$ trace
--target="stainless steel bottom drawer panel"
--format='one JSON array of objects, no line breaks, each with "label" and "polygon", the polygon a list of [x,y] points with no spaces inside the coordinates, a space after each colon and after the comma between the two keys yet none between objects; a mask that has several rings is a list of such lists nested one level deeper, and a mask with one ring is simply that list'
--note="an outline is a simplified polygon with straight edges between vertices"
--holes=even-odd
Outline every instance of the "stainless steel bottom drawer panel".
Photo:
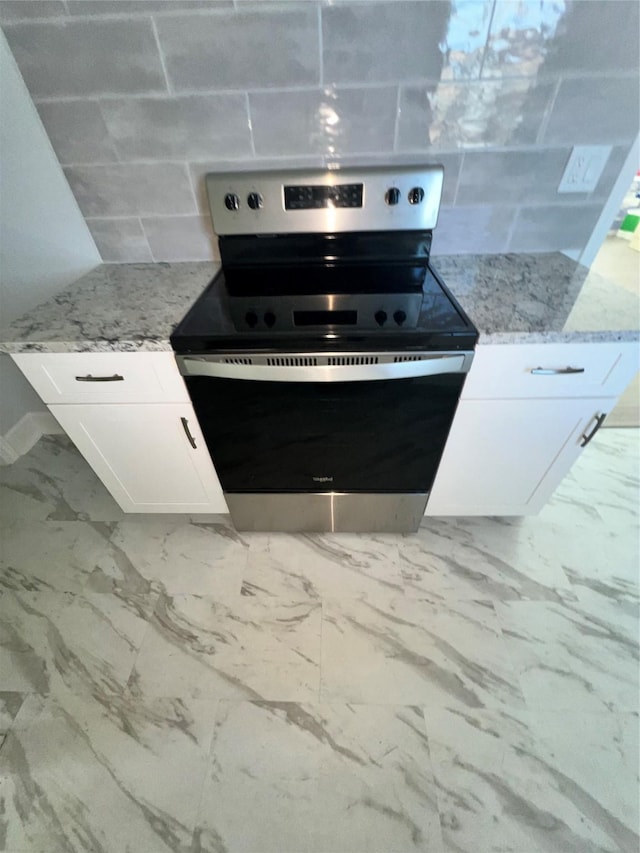
[{"label": "stainless steel bottom drawer panel", "polygon": [[226,493],[225,497],[236,529],[250,531],[307,532],[416,532],[423,517],[428,493],[397,494],[359,493]]}]

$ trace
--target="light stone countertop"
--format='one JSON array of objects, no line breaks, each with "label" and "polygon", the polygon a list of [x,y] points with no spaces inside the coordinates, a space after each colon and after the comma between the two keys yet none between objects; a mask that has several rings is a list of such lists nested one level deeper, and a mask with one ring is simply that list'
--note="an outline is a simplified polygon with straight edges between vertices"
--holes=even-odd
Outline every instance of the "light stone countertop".
[{"label": "light stone countertop", "polygon": [[[640,340],[639,296],[577,264],[560,253],[526,254],[434,257],[431,262],[480,332],[479,344],[632,341]],[[62,352],[147,351],[170,350],[169,334],[216,273],[218,265],[212,262],[101,265],[49,301],[31,311],[0,332],[0,352]]]}]

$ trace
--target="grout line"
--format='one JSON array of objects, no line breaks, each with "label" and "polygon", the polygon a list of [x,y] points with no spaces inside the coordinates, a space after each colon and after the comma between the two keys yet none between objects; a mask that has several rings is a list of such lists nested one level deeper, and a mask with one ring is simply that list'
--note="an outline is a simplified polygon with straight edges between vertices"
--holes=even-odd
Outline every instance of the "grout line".
[{"label": "grout line", "polygon": [[163,50],[162,50],[155,19],[152,15],[150,19],[153,33],[157,48],[160,62],[168,93],[173,94],[173,91],[167,71],[165,61]]},{"label": "grout line", "polygon": [[522,206],[518,206],[514,214],[511,218],[507,234],[507,238],[505,244],[505,252],[509,252],[511,248],[511,244],[513,239],[516,226],[516,223],[519,222]]},{"label": "grout line", "polygon": [[402,85],[398,84],[397,90],[394,129],[394,133],[392,147],[393,153],[398,153],[399,132],[400,128],[401,107],[400,106],[402,89]]},{"label": "grout line", "polygon": [[496,7],[498,0],[494,0],[491,12],[484,49],[483,51],[481,65],[478,74],[478,80],[482,79],[487,52],[491,35],[491,31],[493,23]]},{"label": "grout line", "polygon": [[459,188],[461,183],[462,173],[464,167],[465,157],[465,152],[463,151],[462,153],[460,165],[457,177],[454,191],[453,202],[454,207],[457,203]]},{"label": "grout line", "polygon": [[556,101],[563,78],[559,77],[555,85],[553,93],[550,99],[549,104],[542,119],[536,138],[536,143],[540,144],[546,133],[552,112],[555,106]]},{"label": "grout line", "polygon": [[248,90],[245,94],[245,101],[247,114],[247,118],[249,126],[250,137],[251,147],[253,157],[256,157],[256,152],[254,135],[252,119],[251,107],[249,94]]},{"label": "grout line", "polygon": [[318,4],[317,9],[318,33],[319,64],[319,83],[321,87],[324,85],[324,72],[323,49],[323,34],[322,25],[323,21],[322,16],[322,8],[320,4]]},{"label": "grout line", "polygon": [[196,190],[193,179],[189,163],[188,161],[184,161],[187,169],[189,183],[194,203],[197,211],[200,212]]}]

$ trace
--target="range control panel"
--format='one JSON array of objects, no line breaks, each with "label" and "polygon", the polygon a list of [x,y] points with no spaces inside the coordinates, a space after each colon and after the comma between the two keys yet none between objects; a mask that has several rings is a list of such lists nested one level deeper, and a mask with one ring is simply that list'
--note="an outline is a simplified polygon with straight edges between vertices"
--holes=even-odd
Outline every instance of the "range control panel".
[{"label": "range control panel", "polygon": [[218,235],[300,233],[330,233],[354,231],[430,230],[436,227],[442,192],[444,169],[438,165],[385,168],[338,169],[310,171],[211,173],[205,177],[214,230]]},{"label": "range control panel", "polygon": [[234,325],[238,331],[273,332],[303,331],[308,333],[328,331],[394,331],[415,328],[418,322],[422,301],[422,293],[396,293],[392,294],[314,294],[291,297],[281,295],[275,298],[266,296],[236,297],[229,300],[229,307]]}]

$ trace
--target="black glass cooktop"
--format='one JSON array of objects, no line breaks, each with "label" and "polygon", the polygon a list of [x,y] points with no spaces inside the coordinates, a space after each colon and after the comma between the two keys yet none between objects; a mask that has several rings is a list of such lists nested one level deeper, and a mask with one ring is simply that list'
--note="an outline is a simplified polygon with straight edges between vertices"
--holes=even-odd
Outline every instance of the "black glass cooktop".
[{"label": "black glass cooktop", "polygon": [[[294,351],[346,351],[386,349],[418,350],[473,349],[477,340],[478,332],[434,270],[424,262],[420,264],[357,266],[334,268],[329,264],[314,268],[290,266],[270,270],[235,267],[227,274],[221,269],[170,336],[174,350],[180,353],[236,351],[268,352]],[[282,319],[284,315],[296,327],[283,328]],[[364,328],[360,317],[365,317],[369,327]]]}]

